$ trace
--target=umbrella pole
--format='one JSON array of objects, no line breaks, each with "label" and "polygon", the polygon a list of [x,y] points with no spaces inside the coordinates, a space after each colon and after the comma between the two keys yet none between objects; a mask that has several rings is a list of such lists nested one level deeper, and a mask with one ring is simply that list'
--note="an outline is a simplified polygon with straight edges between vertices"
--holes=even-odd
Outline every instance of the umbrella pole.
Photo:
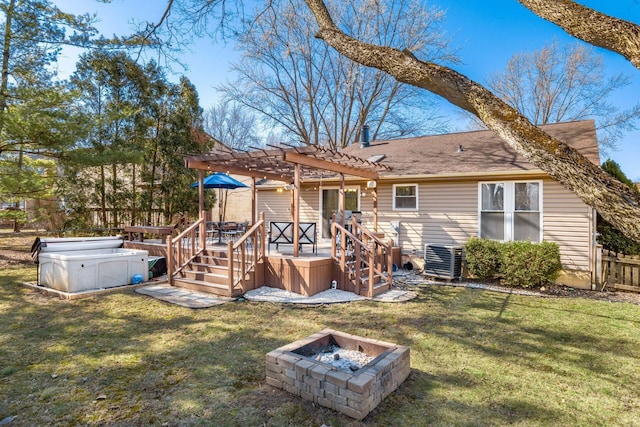
[{"label": "umbrella pole", "polygon": [[221,193],[221,188],[219,188],[218,200],[219,216],[218,230],[219,236],[219,242],[217,243],[221,244],[222,222],[222,212]]}]

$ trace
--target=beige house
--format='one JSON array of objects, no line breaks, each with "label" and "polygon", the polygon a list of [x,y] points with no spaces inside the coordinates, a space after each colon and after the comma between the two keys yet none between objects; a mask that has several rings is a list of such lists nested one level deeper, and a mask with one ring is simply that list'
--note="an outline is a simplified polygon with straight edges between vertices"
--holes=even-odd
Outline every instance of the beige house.
[{"label": "beige house", "polygon": [[[528,162],[491,130],[458,133],[355,144],[344,149],[342,153],[387,165],[391,170],[382,171],[377,182],[345,176],[345,209],[361,213],[362,223],[373,229],[373,212],[376,205],[378,216],[377,231],[394,240],[396,246],[401,247],[404,262],[409,259],[420,268],[425,244],[464,245],[468,238],[476,236],[502,240],[554,241],[560,245],[563,273],[557,282],[587,289],[595,280],[596,251],[595,240],[596,212],[537,167]],[[333,177],[302,181],[300,192],[300,221],[317,222],[320,236],[329,238],[329,220],[338,210],[340,178]],[[578,150],[595,164],[600,164],[594,121],[580,121],[543,126],[546,132]],[[274,181],[258,182],[257,211],[264,212],[266,221],[291,220],[292,199],[290,187]]]}]

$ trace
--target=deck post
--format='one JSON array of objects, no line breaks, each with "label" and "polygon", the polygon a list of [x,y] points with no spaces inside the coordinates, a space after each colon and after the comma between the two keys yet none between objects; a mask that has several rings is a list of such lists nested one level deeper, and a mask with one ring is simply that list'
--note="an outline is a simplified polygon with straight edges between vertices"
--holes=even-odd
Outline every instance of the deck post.
[{"label": "deck post", "polygon": [[294,170],[294,188],[293,190],[294,194],[293,219],[294,223],[293,234],[293,256],[298,258],[299,254],[299,231],[300,215],[299,211],[300,203],[300,164],[296,162]]},{"label": "deck post", "polygon": [[337,256],[336,245],[337,247],[335,225],[336,216],[337,215],[333,214],[331,223],[330,224],[331,230],[330,228],[331,244],[331,255],[334,260]]},{"label": "deck post", "polygon": [[[260,218],[262,222],[263,222],[261,227],[260,228],[260,252],[262,256],[263,257],[264,257],[266,246],[266,229],[265,216],[264,212],[260,212]],[[256,246],[255,242],[253,246]],[[257,263],[257,258],[256,261]]]},{"label": "deck post", "polygon": [[378,204],[377,185],[377,181],[375,181],[376,185],[373,189],[372,193],[373,201],[373,230],[376,234],[378,231]]},{"label": "deck post", "polygon": [[252,178],[252,196],[251,225],[255,224],[257,221],[257,215],[256,196],[257,192],[256,183],[256,178],[254,175]]},{"label": "deck post", "polygon": [[388,255],[387,253],[388,258],[387,262],[388,282],[388,288],[391,289],[393,277],[393,240],[389,238],[388,243]]},{"label": "deck post", "polygon": [[203,170],[199,170],[198,180],[198,184],[199,206],[199,212],[205,211],[204,210],[204,182],[203,184],[204,178],[204,172]]},{"label": "deck post", "polygon": [[229,289],[229,295],[233,297],[234,279],[234,267],[235,263],[233,259],[233,243],[230,239],[227,244],[227,251],[228,249],[227,255],[228,275],[229,285],[228,283]]},{"label": "deck post", "polygon": [[368,283],[367,297],[371,298],[374,297],[374,288],[375,282],[374,284],[375,274],[375,242],[369,242],[368,246],[369,250],[369,257],[368,274],[369,278]]},{"label": "deck post", "polygon": [[167,275],[170,286],[174,284],[173,273],[173,238],[170,234],[168,241],[167,242],[167,252],[166,257],[167,271]]},{"label": "deck post", "polygon": [[341,182],[340,180],[339,197],[339,205],[340,219],[340,223],[341,227],[345,227],[345,189],[344,174],[340,173]]},{"label": "deck post", "polygon": [[200,217],[202,221],[199,226],[200,242],[200,246],[204,251],[206,248],[206,212],[203,208],[200,212]]}]

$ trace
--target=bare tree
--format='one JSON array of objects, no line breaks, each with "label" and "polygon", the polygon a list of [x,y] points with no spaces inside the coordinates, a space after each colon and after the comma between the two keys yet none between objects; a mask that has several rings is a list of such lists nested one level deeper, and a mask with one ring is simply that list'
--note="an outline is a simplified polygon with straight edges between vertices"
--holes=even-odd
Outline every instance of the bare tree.
[{"label": "bare tree", "polygon": [[[566,144],[547,135],[514,109],[484,87],[451,69],[437,64],[420,60],[408,49],[403,50],[363,42],[348,35],[335,24],[323,0],[305,0],[308,6],[312,10],[320,28],[316,35],[342,54],[361,64],[383,70],[403,82],[428,90],[445,98],[454,104],[478,117],[523,156],[575,193],[586,203],[596,209],[607,220],[629,237],[640,243],[640,197],[623,184],[612,178],[597,166]],[[546,0],[531,1],[535,3],[566,3],[566,1]],[[635,39],[640,39],[640,28],[635,25]]]},{"label": "bare tree", "polygon": [[640,69],[640,32],[637,24],[607,15],[576,3],[570,0],[517,0],[524,6],[542,18],[559,26],[569,34],[595,46],[601,47],[622,55],[633,64],[636,68]]},{"label": "bare tree", "polygon": [[[442,130],[445,126],[444,121],[437,117],[433,98],[410,86],[404,85],[380,70],[366,68],[345,58],[314,38],[315,28],[313,17],[299,0],[284,0],[273,4],[257,16],[239,43],[244,51],[242,59],[234,68],[240,76],[240,81],[225,85],[221,88],[229,98],[253,109],[290,135],[289,140],[309,144],[327,144],[334,148],[342,147],[358,139],[362,125],[370,124],[373,138],[383,138]],[[408,0],[373,0],[364,2],[350,1],[334,3],[341,25],[361,38],[385,44],[398,43],[409,46],[427,57],[444,61],[452,61],[455,57],[449,52],[447,42],[438,26],[443,17],[443,12]]]},{"label": "bare tree", "polygon": [[203,126],[205,131],[210,135],[216,139],[223,142],[226,146],[236,150],[246,150],[252,147],[257,147],[261,145],[261,138],[259,134],[258,120],[253,114],[241,105],[227,100],[211,107],[204,113],[204,121]]},{"label": "bare tree", "polygon": [[591,47],[580,44],[573,44],[562,47],[556,40],[535,52],[515,54],[509,61],[505,70],[491,75],[488,82],[488,88],[536,125],[595,118],[600,147],[606,149],[615,148],[615,144],[625,131],[634,130],[636,121],[640,115],[640,103],[628,110],[621,111],[607,100],[612,93],[625,87],[630,83],[627,76],[619,73],[606,79],[602,56],[594,53]]},{"label": "bare tree", "polygon": [[[608,221],[630,238],[640,243],[640,197],[623,184],[611,177],[566,144],[547,135],[514,109],[484,87],[453,70],[442,65],[418,59],[411,44],[393,43],[403,49],[389,47],[390,43],[365,42],[349,36],[335,24],[322,0],[304,0],[320,27],[315,36],[323,40],[341,54],[363,65],[384,71],[400,82],[424,89],[443,97],[453,104],[475,115],[526,158],[576,194],[587,204],[593,207]],[[569,33],[594,45],[606,48],[622,55],[640,69],[640,25],[609,16],[582,6],[570,0],[517,0],[543,18],[555,23],[563,28]]]}]

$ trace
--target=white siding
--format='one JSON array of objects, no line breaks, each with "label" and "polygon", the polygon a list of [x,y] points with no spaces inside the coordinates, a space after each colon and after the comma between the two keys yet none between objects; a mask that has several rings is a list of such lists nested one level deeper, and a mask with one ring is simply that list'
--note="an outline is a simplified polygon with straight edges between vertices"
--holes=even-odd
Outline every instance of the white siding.
[{"label": "white siding", "polygon": [[318,189],[314,187],[307,189],[303,187],[302,191],[300,193],[300,222],[319,222],[319,194]]},{"label": "white siding", "polygon": [[264,211],[266,222],[277,221],[291,221],[291,191],[286,191],[278,192],[274,189],[272,190],[262,190],[258,192],[257,207],[259,213]]},{"label": "white siding", "polygon": [[[459,183],[431,183],[419,182],[419,208],[417,212],[407,211],[393,211],[392,185],[380,185],[378,189],[378,222],[380,231],[384,231],[386,235],[396,239],[391,233],[390,226],[390,221],[400,221],[400,226],[399,242],[404,251],[410,251],[414,249],[421,254],[425,243],[445,244],[449,245],[464,244],[469,237],[477,235],[477,184],[469,182]],[[372,221],[372,197],[365,197],[367,210],[363,212],[363,216],[368,222]]]},{"label": "white siding", "polygon": [[[464,245],[468,238],[478,236],[478,181],[423,182],[410,181],[419,185],[419,211],[392,211],[392,184],[378,183],[378,231],[384,232],[387,238],[395,238],[390,229],[390,221],[400,221],[399,243],[405,253],[415,252],[421,254],[426,243],[453,245]],[[564,268],[575,270],[590,271],[590,209],[578,197],[551,179],[544,179],[543,184],[543,239],[560,244],[561,258]],[[266,212],[267,220],[290,220],[290,192],[261,191],[259,195],[259,209]],[[301,192],[301,221],[318,221],[319,191],[311,189]],[[365,195],[361,199],[362,223],[369,228],[373,229],[373,201],[371,189],[361,188]]]},{"label": "white siding", "polygon": [[543,236],[544,240],[556,242],[560,245],[562,263],[565,268],[578,270],[590,270],[589,256],[590,250],[590,208],[581,201],[576,195],[553,180],[544,180],[543,229]]},{"label": "white siding", "polygon": [[[292,205],[292,191],[282,190],[280,193],[277,189],[259,190],[257,199],[258,212],[265,212],[265,221],[292,221],[291,211]],[[300,194],[300,221],[305,222],[317,222],[319,217],[318,211],[319,207],[319,196],[317,190],[303,188]]]}]

